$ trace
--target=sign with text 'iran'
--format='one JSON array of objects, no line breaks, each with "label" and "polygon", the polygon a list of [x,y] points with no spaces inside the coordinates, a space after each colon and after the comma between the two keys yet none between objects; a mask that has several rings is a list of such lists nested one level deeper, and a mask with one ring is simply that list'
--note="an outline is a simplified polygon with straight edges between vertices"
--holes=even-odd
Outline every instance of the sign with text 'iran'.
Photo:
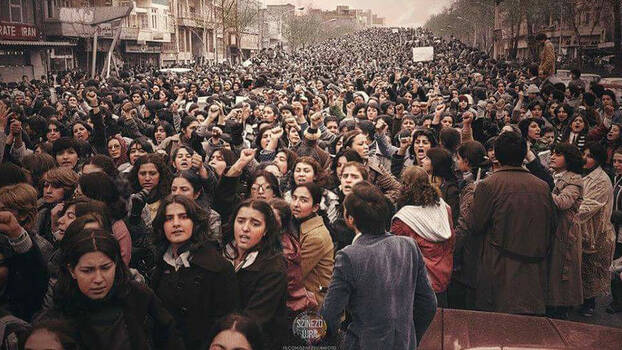
[{"label": "sign with text 'iran'", "polygon": [[38,40],[38,35],[36,26],[20,23],[12,23],[0,22],[0,39],[17,40]]}]

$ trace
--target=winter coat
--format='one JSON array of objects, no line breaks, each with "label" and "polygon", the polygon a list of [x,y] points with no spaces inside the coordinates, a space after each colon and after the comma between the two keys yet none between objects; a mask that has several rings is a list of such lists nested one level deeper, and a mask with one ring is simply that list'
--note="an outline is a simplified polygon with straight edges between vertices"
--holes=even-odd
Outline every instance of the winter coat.
[{"label": "winter coat", "polygon": [[622,229],[622,175],[616,175],[613,177],[614,197],[614,206],[611,220],[613,224],[616,235],[616,243],[622,243],[622,234],[619,233]]},{"label": "winter coat", "polygon": [[380,165],[372,161],[371,157],[367,165],[369,176],[369,182],[373,184],[377,187],[394,203],[396,202],[400,194],[401,188],[401,184],[387,169]]},{"label": "winter coat", "polygon": [[352,321],[345,332],[342,349],[353,350],[375,350],[379,349],[408,350],[415,349],[435,315],[437,305],[435,296],[428,280],[422,255],[416,243],[410,238],[383,233],[378,235],[364,234],[358,237],[352,244],[337,252],[334,276],[328,291],[321,313],[330,332],[335,334],[341,323],[341,317],[344,309],[351,315]]},{"label": "winter coat", "polygon": [[467,221],[470,214],[473,203],[473,197],[476,186],[476,182],[470,182],[462,188],[460,196],[460,214],[455,231],[456,239],[454,251],[454,273],[451,277],[470,288],[475,288],[477,281],[477,271],[483,243],[483,236],[479,235],[474,235],[469,229]]},{"label": "winter coat", "polygon": [[320,290],[328,288],[332,276],[334,264],[334,246],[329,232],[325,225],[322,217],[317,215],[301,223],[299,236],[301,249],[300,253],[302,266],[302,280],[306,289],[314,294],[320,306],[323,302],[325,293]]},{"label": "winter coat", "polygon": [[555,74],[555,62],[556,58],[555,53],[555,48],[550,40],[546,40],[542,48],[539,56],[540,60],[539,70],[543,72],[544,76],[547,77]]},{"label": "winter coat", "polygon": [[577,215],[577,221],[579,225],[579,231],[583,239],[583,251],[582,268],[583,290],[584,298],[590,298],[608,293],[610,286],[610,274],[609,270],[613,257],[615,234],[610,220],[613,208],[613,188],[609,178],[602,168],[598,167],[583,177],[584,186],[583,199]]},{"label": "winter coat", "polygon": [[[435,293],[442,293],[447,289],[451,276],[453,265],[453,252],[455,241],[455,236],[453,232],[451,209],[443,200],[440,205],[433,208],[428,207],[424,208],[417,206],[406,206],[401,208],[393,218],[391,228],[391,232],[396,235],[412,237],[416,242],[421,251],[426,267],[429,280]],[[430,211],[445,211],[440,215],[430,215]],[[439,220],[433,220],[434,216],[440,218],[443,222]]]},{"label": "winter coat", "polygon": [[467,221],[468,229],[475,235],[483,235],[484,240],[477,273],[475,304],[476,308],[486,311],[529,314],[544,314],[545,310],[547,265],[551,236],[555,230],[554,205],[548,185],[521,167],[504,166],[482,181],[478,183],[474,193],[472,209]]},{"label": "winter coat", "polygon": [[162,301],[163,305],[173,316],[187,349],[198,349],[216,321],[220,318],[236,310],[239,300],[239,292],[235,274],[232,265],[221,256],[216,246],[208,243],[206,245],[191,253],[189,260],[190,267],[182,267],[177,270],[162,259],[158,262],[151,279],[151,286],[156,294]]},{"label": "winter coat", "polygon": [[260,325],[271,345],[270,349],[279,349],[286,338],[291,326],[287,324],[287,286],[286,263],[282,254],[259,253],[254,261],[249,265],[245,264],[236,271],[236,275],[240,292],[240,308],[243,314],[251,318]]},{"label": "winter coat", "polygon": [[[88,349],[102,349],[114,343],[114,349],[139,349],[143,350],[154,349],[168,349],[172,350],[185,349],[183,341],[176,329],[174,319],[151,289],[135,281],[131,281],[127,295],[123,297],[101,300],[85,300],[86,296],[80,295],[78,303],[88,311],[72,310],[66,309],[58,306],[40,316],[38,320],[63,318],[75,329],[78,342]],[[73,308],[76,303],[72,303],[71,307]],[[101,344],[106,341],[110,344]],[[111,333],[115,337],[110,337]]]},{"label": "winter coat", "polygon": [[547,306],[572,306],[581,304],[583,300],[581,271],[582,247],[582,237],[575,220],[582,201],[583,189],[583,179],[578,174],[567,171],[556,179],[552,195],[557,211],[557,228],[552,240],[551,253],[549,257],[548,289]]},{"label": "winter coat", "polygon": [[288,309],[293,312],[297,312],[309,310],[317,308],[318,304],[314,294],[306,290],[302,282],[302,270],[300,252],[300,244],[292,234],[283,233],[281,237],[281,241],[283,248],[283,254],[287,262],[288,295],[287,302]]},{"label": "winter coat", "polygon": [[36,239],[25,231],[16,239],[11,239],[4,235],[0,236],[0,266],[8,269],[3,284],[3,290],[0,296],[0,303],[5,310],[9,311],[12,315],[29,322],[34,314],[40,310],[47,288],[49,275],[47,268],[47,264],[42,255]]}]

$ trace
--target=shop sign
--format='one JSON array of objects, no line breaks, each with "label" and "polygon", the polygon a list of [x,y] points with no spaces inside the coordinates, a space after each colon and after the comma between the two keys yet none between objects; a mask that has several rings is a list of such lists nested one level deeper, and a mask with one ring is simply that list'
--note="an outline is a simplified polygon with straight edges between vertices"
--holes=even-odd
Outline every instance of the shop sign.
[{"label": "shop sign", "polygon": [[125,51],[128,53],[160,53],[161,51],[161,47],[159,46],[136,45],[135,45],[127,44],[126,45]]},{"label": "shop sign", "polygon": [[0,39],[17,40],[38,40],[38,35],[36,26],[20,23],[10,23],[0,22]]}]

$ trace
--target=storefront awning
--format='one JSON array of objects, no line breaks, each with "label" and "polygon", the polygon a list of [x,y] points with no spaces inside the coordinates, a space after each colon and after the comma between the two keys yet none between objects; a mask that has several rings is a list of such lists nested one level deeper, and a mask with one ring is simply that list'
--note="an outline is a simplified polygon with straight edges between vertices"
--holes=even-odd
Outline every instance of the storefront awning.
[{"label": "storefront awning", "polygon": [[68,42],[44,41],[26,41],[0,40],[0,46],[28,46],[51,47],[59,47],[76,46],[75,43]]}]

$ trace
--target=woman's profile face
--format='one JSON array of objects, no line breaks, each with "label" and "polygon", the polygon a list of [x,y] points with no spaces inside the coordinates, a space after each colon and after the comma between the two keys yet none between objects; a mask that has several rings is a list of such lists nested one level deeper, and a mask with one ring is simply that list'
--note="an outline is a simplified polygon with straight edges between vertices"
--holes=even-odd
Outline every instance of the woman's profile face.
[{"label": "woman's profile face", "polygon": [[114,284],[116,269],[116,264],[112,259],[102,252],[96,251],[83,254],[74,268],[70,268],[70,273],[72,277],[76,282],[80,291],[89,299],[96,300],[105,298]]}]

